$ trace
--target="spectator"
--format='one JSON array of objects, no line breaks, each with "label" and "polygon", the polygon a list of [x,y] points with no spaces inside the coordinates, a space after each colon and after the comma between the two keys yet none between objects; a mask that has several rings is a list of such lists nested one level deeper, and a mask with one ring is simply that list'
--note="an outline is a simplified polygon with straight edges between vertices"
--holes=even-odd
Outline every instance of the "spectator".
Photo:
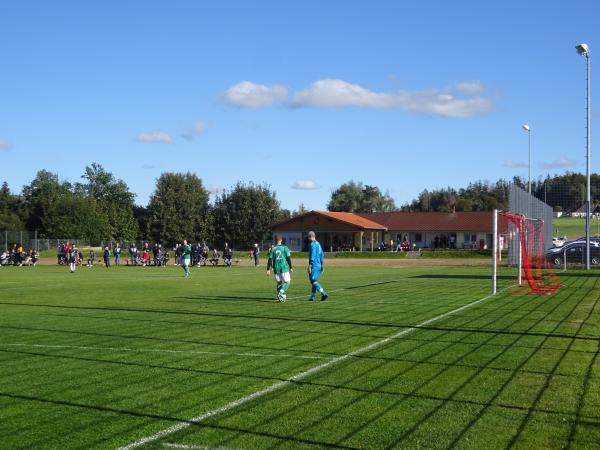
[{"label": "spectator", "polygon": [[260,267],[260,255],[259,257],[260,250],[257,242],[254,245],[253,252],[253,256],[255,267]]},{"label": "spectator", "polygon": [[93,267],[96,257],[95,253],[93,249],[90,249],[88,257],[87,266],[88,267]]},{"label": "spectator", "polygon": [[143,266],[149,266],[150,264],[150,253],[148,249],[146,247],[143,251]]},{"label": "spectator", "polygon": [[110,266],[110,251],[108,246],[107,245],[104,249],[103,256],[105,267],[109,268]]},{"label": "spectator", "polygon": [[115,265],[118,266],[120,265],[120,260],[121,248],[119,243],[117,243],[114,249]]},{"label": "spectator", "polygon": [[223,257],[224,261],[224,265],[228,267],[231,267],[232,263],[233,253],[232,249],[229,246],[227,242],[225,242],[224,247]]},{"label": "spectator", "polygon": [[213,252],[211,260],[210,258],[210,263],[214,266],[218,266],[220,257],[220,255],[218,251],[215,246]]},{"label": "spectator", "polygon": [[137,266],[138,260],[138,251],[137,247],[135,243],[132,243],[129,250],[132,263],[132,265]]}]

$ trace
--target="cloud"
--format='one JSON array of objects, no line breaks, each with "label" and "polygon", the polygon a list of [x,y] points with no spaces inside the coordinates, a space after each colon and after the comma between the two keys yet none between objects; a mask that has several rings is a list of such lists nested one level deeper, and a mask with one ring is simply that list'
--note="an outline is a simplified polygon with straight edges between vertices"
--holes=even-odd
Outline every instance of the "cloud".
[{"label": "cloud", "polygon": [[248,81],[243,81],[231,87],[225,92],[224,97],[225,101],[233,105],[244,108],[263,108],[272,105],[274,102],[284,100],[288,94],[288,88],[281,85],[273,85],[269,86],[256,84]]},{"label": "cloud", "polygon": [[[459,97],[454,94],[457,88],[446,90],[400,91],[393,93],[384,93],[371,91],[357,84],[353,84],[340,79],[323,79],[315,82],[309,87],[294,94],[291,106],[298,107],[332,108],[353,107],[360,107],[378,109],[401,109],[406,111],[429,115],[448,117],[471,117],[491,111],[493,107],[491,100],[480,96],[469,98]],[[473,91],[472,82],[469,87]]]},{"label": "cloud", "polygon": [[134,140],[135,142],[140,143],[153,143],[170,144],[174,144],[174,140],[167,132],[161,131],[153,131],[149,132],[143,132],[138,135]]},{"label": "cloud", "polygon": [[207,124],[203,121],[199,120],[194,123],[192,127],[182,133],[181,137],[189,141],[193,141],[196,137],[201,135],[205,133],[207,129]]},{"label": "cloud", "polygon": [[457,83],[454,87],[457,92],[464,94],[471,95],[480,94],[484,92],[485,90],[484,86],[478,81],[470,81],[466,82],[461,82]]},{"label": "cloud", "polygon": [[552,169],[567,168],[574,167],[578,164],[573,160],[567,159],[562,159],[554,160],[550,162],[544,163],[541,164],[541,168],[546,169]]},{"label": "cloud", "polygon": [[142,164],[141,168],[144,169],[153,169],[157,166],[150,164]]},{"label": "cloud", "polygon": [[314,190],[319,189],[320,186],[315,181],[311,180],[297,180],[292,186],[293,189],[302,190]]},{"label": "cloud", "polygon": [[6,141],[1,141],[0,139],[0,151],[5,151],[7,152],[13,149],[14,147],[15,146],[11,143]]},{"label": "cloud", "polygon": [[527,168],[529,167],[527,163],[520,162],[516,162],[511,160],[504,160],[502,166],[508,168]]}]

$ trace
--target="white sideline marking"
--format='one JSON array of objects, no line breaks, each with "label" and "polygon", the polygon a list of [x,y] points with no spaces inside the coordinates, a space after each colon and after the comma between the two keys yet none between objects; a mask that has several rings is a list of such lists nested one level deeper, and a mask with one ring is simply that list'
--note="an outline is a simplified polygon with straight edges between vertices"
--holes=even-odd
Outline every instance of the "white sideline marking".
[{"label": "white sideline marking", "polygon": [[96,350],[104,350],[116,352],[147,352],[168,353],[172,353],[176,354],[180,353],[189,354],[210,355],[229,356],[266,357],[281,357],[288,358],[311,359],[322,359],[326,358],[322,356],[302,355],[279,354],[245,353],[217,352],[207,351],[180,350],[160,349],[119,348],[111,347],[84,346],[68,345],[53,345],[17,343],[0,343],[0,347],[19,347],[71,349]]},{"label": "white sideline marking", "polygon": [[164,442],[163,447],[188,450],[232,450],[234,449],[223,447],[212,447],[197,445],[176,444],[174,443],[165,443]]},{"label": "white sideline marking", "polygon": [[[447,317],[469,308],[487,300],[495,295],[491,294],[480,299],[420,323],[412,327],[403,330],[388,337],[346,354],[334,358],[314,367],[276,383],[266,388],[235,400],[221,407],[212,410],[162,430],[152,435],[140,439],[125,446],[119,447],[118,450],[130,450],[158,440],[164,437],[187,428],[193,424],[198,424],[214,416],[233,410],[239,406],[283,388],[294,382],[301,380],[331,366],[375,349],[429,324]],[[500,292],[508,288],[498,291]]]}]

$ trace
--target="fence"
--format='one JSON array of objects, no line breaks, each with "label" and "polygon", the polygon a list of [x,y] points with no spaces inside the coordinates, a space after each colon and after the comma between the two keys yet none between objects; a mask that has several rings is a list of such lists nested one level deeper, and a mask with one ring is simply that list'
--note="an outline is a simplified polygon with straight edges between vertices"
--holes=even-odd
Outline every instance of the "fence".
[{"label": "fence", "polygon": [[[541,221],[544,225],[544,234],[538,237],[543,239],[543,246],[544,252],[553,246],[552,242],[553,224],[553,210],[549,205],[531,195],[526,191],[513,184],[512,184],[509,191],[509,211],[516,214],[521,214],[530,219]],[[510,239],[509,244],[509,264],[514,265],[518,265],[519,243],[518,239]],[[509,224],[509,231],[514,234],[515,230],[512,224]],[[533,248],[537,248],[537,242],[535,242]]]}]

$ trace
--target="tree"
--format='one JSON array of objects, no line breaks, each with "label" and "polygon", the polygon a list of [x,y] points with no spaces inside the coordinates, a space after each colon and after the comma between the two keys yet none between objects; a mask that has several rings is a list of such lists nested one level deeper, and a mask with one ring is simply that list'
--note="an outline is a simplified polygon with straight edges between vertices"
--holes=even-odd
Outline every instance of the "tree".
[{"label": "tree", "polygon": [[56,225],[58,221],[56,216],[60,214],[59,202],[62,197],[70,193],[71,185],[68,183],[59,181],[58,175],[45,170],[40,170],[30,184],[23,187],[23,195],[27,212],[27,216],[26,226],[28,230],[38,230],[41,236],[48,237],[58,237],[57,232]]},{"label": "tree", "polygon": [[327,206],[328,211],[343,212],[355,212],[359,210],[361,206],[363,198],[362,188],[363,189],[362,183],[357,183],[352,180],[343,184],[338,188],[332,192],[330,200]]},{"label": "tree", "polygon": [[394,201],[387,193],[383,194],[378,187],[369,185],[364,185],[360,182],[349,181],[333,191],[327,207],[329,211],[352,212],[369,212],[392,211],[396,209]]},{"label": "tree", "polygon": [[148,228],[149,234],[154,240],[172,244],[186,239],[190,242],[208,240],[212,237],[211,228],[212,219],[209,204],[209,194],[203,186],[201,179],[191,173],[177,173],[165,172],[159,177],[156,183],[156,188],[150,199],[148,207]]},{"label": "tree", "polygon": [[226,191],[216,199],[214,206],[215,233],[219,242],[227,241],[238,247],[249,247],[256,242],[261,242],[270,238],[271,226],[281,218],[279,202],[275,194],[268,185],[245,184],[240,182],[235,185],[231,191]]},{"label": "tree", "polygon": [[0,230],[20,230],[24,229],[24,225],[18,213],[18,198],[12,194],[6,181],[4,181],[0,189]]},{"label": "tree", "polygon": [[83,175],[84,183],[77,183],[75,187],[77,192],[84,193],[87,198],[94,201],[97,206],[99,214],[106,218],[103,222],[107,227],[102,233],[104,238],[119,241],[127,241],[134,240],[139,233],[138,223],[134,216],[134,204],[135,194],[131,193],[126,183],[120,179],[116,179],[112,173],[108,172],[99,163],[93,163],[86,167]]}]

